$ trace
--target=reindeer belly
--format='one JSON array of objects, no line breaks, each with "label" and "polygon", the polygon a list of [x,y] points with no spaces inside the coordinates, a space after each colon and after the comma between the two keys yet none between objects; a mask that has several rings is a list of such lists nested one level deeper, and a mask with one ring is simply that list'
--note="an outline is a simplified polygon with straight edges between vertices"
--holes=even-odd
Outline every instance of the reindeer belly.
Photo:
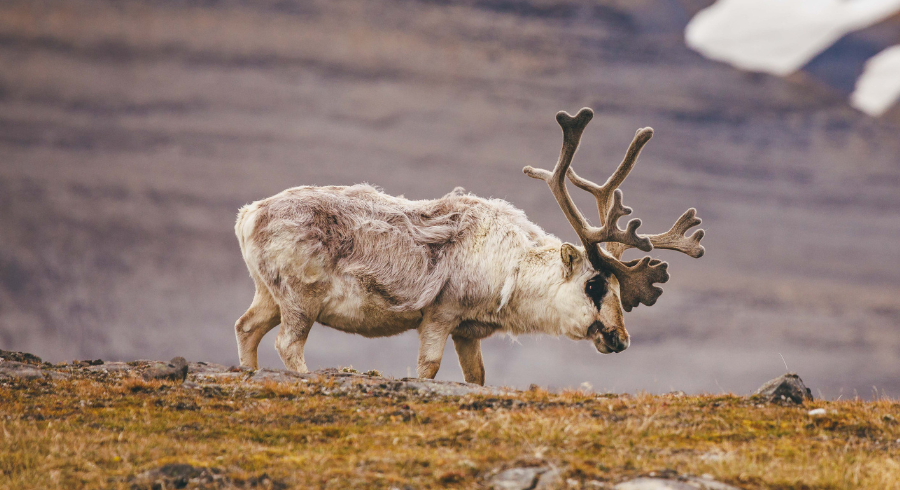
[{"label": "reindeer belly", "polygon": [[332,283],[332,287],[322,304],[322,309],[318,316],[317,321],[322,324],[341,331],[358,334],[367,337],[384,337],[396,335],[418,327],[423,316],[420,311],[395,312],[388,309],[389,303],[379,295],[367,292],[354,280],[344,280]]}]

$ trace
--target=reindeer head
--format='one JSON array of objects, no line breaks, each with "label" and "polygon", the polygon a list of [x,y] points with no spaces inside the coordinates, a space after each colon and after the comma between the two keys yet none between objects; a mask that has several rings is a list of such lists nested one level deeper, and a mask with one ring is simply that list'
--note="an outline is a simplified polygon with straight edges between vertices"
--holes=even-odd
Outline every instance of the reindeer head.
[{"label": "reindeer head", "polygon": [[[616,170],[602,186],[578,176],[570,167],[585,127],[593,117],[593,110],[584,107],[574,118],[564,111],[555,116],[563,131],[563,145],[559,159],[553,171],[525,167],[523,171],[526,175],[546,182],[569,222],[575,230],[584,246],[583,252],[592,270],[590,274],[571,274],[570,280],[584,281],[584,295],[591,301],[596,311],[592,323],[586,327],[583,338],[593,341],[600,353],[620,352],[629,346],[630,340],[624,325],[623,310],[628,311],[642,303],[651,307],[664,291],[653,284],[668,281],[667,263],[648,256],[628,262],[620,261],[623,251],[633,247],[649,253],[654,247],[680,251],[694,258],[702,256],[705,250],[699,243],[705,233],[701,228],[688,237],[684,233],[701,222],[693,208],[686,211],[667,232],[655,235],[639,235],[636,230],[642,224],[639,219],[631,219],[624,230],[619,228],[617,222],[623,216],[631,214],[632,209],[622,205],[623,194],[619,187],[633,167],[642,148],[654,134],[652,128],[642,128],[637,131],[625,157]],[[601,227],[592,227],[574,204],[565,185],[566,176],[578,187],[593,194],[596,199]],[[563,245],[562,260],[566,265],[568,256]],[[601,243],[607,243],[606,249],[601,247]]]}]

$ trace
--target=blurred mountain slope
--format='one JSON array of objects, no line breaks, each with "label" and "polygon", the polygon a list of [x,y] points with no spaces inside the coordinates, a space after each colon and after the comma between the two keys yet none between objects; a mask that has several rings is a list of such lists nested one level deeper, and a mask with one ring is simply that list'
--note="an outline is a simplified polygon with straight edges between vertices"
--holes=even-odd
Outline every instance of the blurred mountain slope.
[{"label": "blurred mountain slope", "polygon": [[[892,46],[900,45],[900,12],[872,26],[847,34],[804,66],[803,71],[815,80],[848,96],[854,91],[859,77],[864,71],[866,62],[872,57]],[[899,120],[893,117],[892,111],[883,116],[897,124]]]},{"label": "blurred mountain slope", "polygon": [[[570,241],[576,240],[545,186],[521,175],[523,165],[552,166],[561,144],[554,112],[590,106],[597,112],[574,163],[581,174],[602,181],[620,159],[636,128],[652,125],[657,132],[623,189],[646,233],[666,229],[686,207],[697,206],[707,231],[707,255],[698,261],[663,252],[673,277],[657,305],[628,315],[634,346],[619,356],[598,356],[590,346],[539,338],[517,346],[501,339],[486,343],[488,383],[576,385],[587,380],[600,390],[749,390],[783,369],[778,353],[827,395],[879,387],[899,391],[900,268],[889,259],[900,255],[900,122],[895,118],[870,119],[849,107],[843,94],[813,80],[787,80],[742,72],[704,59],[683,45],[683,26],[704,3],[654,0],[586,2],[532,1],[413,2],[186,1],[174,3],[85,0],[35,2],[11,0],[0,4],[0,344],[7,349],[32,351],[44,357],[165,358],[174,354],[236,364],[232,326],[253,295],[233,232],[237,207],[294,185],[369,182],[414,199],[438,197],[459,184],[478,195],[506,198],[546,229]],[[403,376],[415,360],[415,335],[371,341],[317,327],[307,347],[311,367],[351,363]],[[451,347],[440,377],[460,378]],[[267,338],[260,349],[266,363],[280,364]],[[590,196],[576,196],[586,211],[592,208]]]}]

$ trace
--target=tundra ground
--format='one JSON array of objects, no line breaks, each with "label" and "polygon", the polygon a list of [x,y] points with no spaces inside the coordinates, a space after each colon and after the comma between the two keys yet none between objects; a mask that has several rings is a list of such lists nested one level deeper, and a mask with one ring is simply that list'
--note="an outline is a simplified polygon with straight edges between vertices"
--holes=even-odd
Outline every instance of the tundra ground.
[{"label": "tundra ground", "polygon": [[[139,369],[114,371],[99,366],[44,369],[44,379],[0,379],[0,488],[143,488],[135,475],[176,462],[209,469],[230,485],[258,488],[444,488],[486,487],[493,472],[514,466],[547,465],[560,469],[567,488],[604,488],[628,478],[655,472],[704,475],[744,488],[900,488],[900,403],[893,400],[818,400],[799,406],[769,405],[738,395],[619,395],[572,391],[553,393],[537,388],[526,391],[480,390],[469,385],[432,382],[436,388],[474,394],[446,395],[410,388],[417,382],[335,372],[299,377],[269,371],[272,376],[234,369],[215,378],[201,376],[194,365],[185,385],[139,378]],[[814,408],[825,408],[825,415],[809,415]],[[214,481],[203,488],[220,488]]]}]

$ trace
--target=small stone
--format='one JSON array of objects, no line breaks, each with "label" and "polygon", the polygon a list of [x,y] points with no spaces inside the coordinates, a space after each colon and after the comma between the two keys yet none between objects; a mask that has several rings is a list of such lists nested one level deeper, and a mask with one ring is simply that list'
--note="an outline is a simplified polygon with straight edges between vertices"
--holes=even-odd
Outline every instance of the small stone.
[{"label": "small stone", "polygon": [[188,368],[188,364],[184,357],[175,357],[165,366],[151,368],[142,375],[145,380],[163,380],[179,382],[183,382],[187,376]]},{"label": "small stone", "polygon": [[263,368],[256,371],[249,379],[251,381],[255,381],[260,382],[264,381],[287,382],[295,382],[305,376],[295,371],[285,370],[278,370],[266,368]]},{"label": "small stone", "polygon": [[216,468],[210,468],[196,467],[189,464],[167,464],[167,465],[138,474],[129,479],[130,487],[136,490],[168,488],[186,488],[190,483],[193,489],[202,485],[206,488],[232,486],[231,480],[222,475],[222,471]]},{"label": "small stone", "polygon": [[97,365],[90,366],[84,369],[91,372],[104,372],[108,373],[119,372],[125,372],[130,371],[134,368],[123,362],[105,362],[105,363]]},{"label": "small stone", "polygon": [[498,474],[491,479],[491,488],[495,490],[518,490],[531,489],[535,487],[539,474],[545,469],[541,468],[513,468],[502,472]]},{"label": "small stone", "polygon": [[101,359],[96,359],[92,360],[77,360],[72,363],[75,366],[82,367],[86,367],[103,365],[104,361]]},{"label": "small stone", "polygon": [[551,468],[539,475],[537,484],[533,488],[536,490],[549,490],[558,488],[561,486],[562,482],[561,474],[559,470],[555,468]]},{"label": "small stone", "polygon": [[620,483],[614,487],[614,490],[724,490],[739,490],[738,488],[711,479],[688,476],[681,476],[674,478],[654,478],[644,477]]},{"label": "small stone", "polygon": [[809,415],[814,417],[818,416],[822,416],[826,414],[826,410],[823,408],[818,408],[809,411],[808,414]]},{"label": "small stone", "polygon": [[528,467],[524,468],[514,468],[506,470],[494,476],[490,481],[491,488],[495,490],[524,490],[529,489],[540,490],[557,488],[561,485],[562,481],[560,473],[557,469],[544,467]]},{"label": "small stone", "polygon": [[199,361],[201,362],[193,362],[189,363],[189,374],[225,373],[229,371],[230,367],[220,364],[205,362]]},{"label": "small stone", "polygon": [[786,403],[801,404],[805,401],[809,400],[813,400],[810,389],[805,386],[799,376],[795,373],[788,373],[766,383],[757,390],[751,397],[761,399],[770,403]]},{"label": "small stone", "polygon": [[473,394],[488,395],[495,395],[510,394],[511,392],[502,388],[482,386],[475,384],[446,381],[438,381],[429,379],[411,378],[403,378],[392,384],[392,388],[398,391],[403,390],[416,392],[422,395],[455,396],[461,396]]}]

